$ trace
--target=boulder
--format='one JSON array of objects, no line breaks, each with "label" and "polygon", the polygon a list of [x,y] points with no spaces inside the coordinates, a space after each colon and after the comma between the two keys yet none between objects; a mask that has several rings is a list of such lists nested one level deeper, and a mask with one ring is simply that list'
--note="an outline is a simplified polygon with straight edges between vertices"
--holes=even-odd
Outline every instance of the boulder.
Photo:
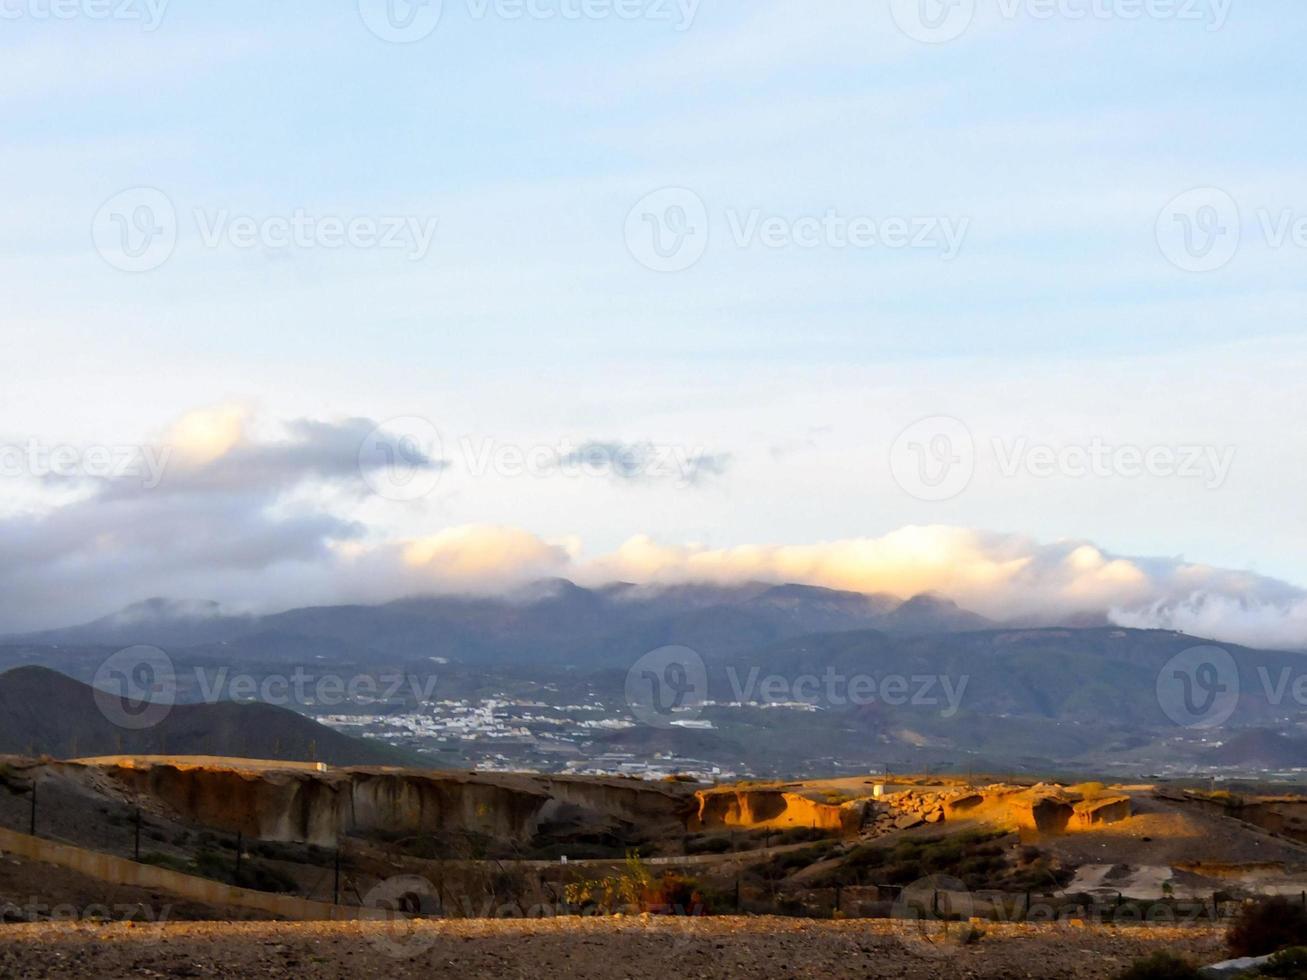
[{"label": "boulder", "polygon": [[1224,961],[1200,968],[1199,975],[1205,978],[1230,978],[1244,975],[1255,970],[1265,964],[1271,959],[1270,955],[1259,957],[1246,957]]},{"label": "boulder", "polygon": [[984,795],[980,793],[967,793],[946,802],[945,807],[946,816],[955,817],[981,806],[985,801]]}]

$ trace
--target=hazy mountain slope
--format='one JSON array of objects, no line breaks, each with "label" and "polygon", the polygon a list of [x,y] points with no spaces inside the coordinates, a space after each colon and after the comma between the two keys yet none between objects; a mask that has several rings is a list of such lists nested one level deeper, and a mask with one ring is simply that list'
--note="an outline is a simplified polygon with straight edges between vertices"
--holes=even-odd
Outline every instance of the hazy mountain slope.
[{"label": "hazy mountain slope", "polygon": [[1237,734],[1223,745],[1208,752],[1203,760],[1213,765],[1247,768],[1266,768],[1275,769],[1307,767],[1307,740],[1288,737],[1271,730],[1259,729]]},{"label": "hazy mountain slope", "polygon": [[[829,669],[844,679],[860,674],[882,679],[888,675],[948,677],[955,687],[966,680],[963,707],[967,713],[1055,719],[1060,722],[1110,723],[1133,726],[1171,726],[1157,701],[1157,675],[1170,658],[1204,641],[1172,631],[1147,631],[1110,628],[1076,630],[1056,629],[998,630],[919,636],[893,636],[874,630],[796,637],[734,658],[711,675],[714,684],[729,684],[731,669],[737,678],[751,670],[788,678],[822,674]],[[1238,716],[1243,723],[1280,712],[1264,694],[1263,674],[1277,678],[1285,669],[1297,673],[1307,665],[1302,655],[1224,645],[1239,667],[1242,694]]]},{"label": "hazy mountain slope", "polygon": [[13,637],[10,641],[49,645],[69,645],[88,644],[123,647],[138,644],[162,646],[186,646],[228,640],[256,628],[257,617],[224,615],[218,604],[210,601],[151,598],[87,623]]},{"label": "hazy mountain slope", "polygon": [[663,644],[690,645],[709,658],[725,656],[799,635],[873,628],[913,634],[979,628],[993,624],[937,597],[919,597],[904,603],[894,598],[797,585],[683,585],[664,587],[617,585],[588,590],[565,580],[548,580],[503,597],[434,596],[413,598],[376,606],[350,605],[302,608],[260,617],[224,616],[213,603],[150,600],[88,624],[13,638],[10,642],[46,645],[94,644],[103,646],[156,645],[171,651],[203,647],[209,655],[238,650],[243,658],[294,661],[306,658],[441,658],[469,664],[567,664],[585,667],[627,662]]},{"label": "hazy mountain slope", "polygon": [[391,750],[342,735],[288,709],[262,704],[223,703],[173,706],[167,716],[155,726],[135,731],[112,723],[98,707],[92,687],[42,667],[23,667],[0,674],[0,753],[70,757],[112,754],[212,755],[325,762],[332,764],[383,764],[399,758]]}]

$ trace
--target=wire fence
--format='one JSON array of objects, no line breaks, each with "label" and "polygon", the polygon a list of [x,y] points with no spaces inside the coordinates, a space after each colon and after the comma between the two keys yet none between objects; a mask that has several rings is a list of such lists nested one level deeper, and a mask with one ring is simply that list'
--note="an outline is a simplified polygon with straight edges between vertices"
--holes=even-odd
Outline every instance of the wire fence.
[{"label": "wire fence", "polygon": [[819,918],[918,915],[936,919],[975,918],[1002,921],[1034,921],[1071,915],[1108,921],[1226,919],[1238,906],[1219,892],[1205,898],[1132,904],[1122,896],[1070,895],[1058,892],[951,892],[934,888],[909,896],[901,886],[865,880],[842,884],[806,885],[788,880],[789,863],[803,859],[805,842],[768,833],[727,835],[722,847],[705,847],[705,839],[682,838],[679,856],[542,860],[540,850],[471,833],[435,833],[419,835],[343,835],[329,845],[265,840],[228,828],[198,827],[169,816],[151,799],[93,797],[57,779],[43,779],[39,769],[0,765],[0,825],[15,831],[241,887],[339,905],[375,907],[412,914],[464,918],[601,913],[622,909],[673,915],[746,914]]}]

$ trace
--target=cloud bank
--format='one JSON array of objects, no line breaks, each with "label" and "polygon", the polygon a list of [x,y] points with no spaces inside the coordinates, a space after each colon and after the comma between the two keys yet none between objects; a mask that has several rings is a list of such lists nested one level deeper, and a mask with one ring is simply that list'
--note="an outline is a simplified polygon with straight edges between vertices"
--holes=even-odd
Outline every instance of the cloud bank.
[{"label": "cloud bank", "polygon": [[1113,555],[1084,539],[1042,543],[1024,535],[946,526],[909,526],[875,538],[847,539],[807,545],[747,546],[724,549],[662,546],[647,536],[634,537],[613,554],[580,565],[580,577],[597,581],[619,579],[643,582],[732,581],[758,580],[802,583],[906,598],[925,592],[939,592],[974,610],[999,621],[1052,622],[1102,615],[1125,627],[1174,629],[1226,642],[1307,650],[1307,593],[1289,584],[1247,572],[1217,568],[1176,558],[1144,558]]},{"label": "cloud bank", "polygon": [[1307,592],[1279,580],[1182,560],[1115,555],[1086,540],[1038,541],[1028,536],[952,526],[908,526],[877,537],[854,537],[817,543],[744,545],[722,548],[666,543],[640,533],[609,553],[588,554],[582,538],[548,539],[526,529],[487,524],[440,527],[427,534],[405,534],[369,520],[379,495],[376,470],[400,464],[416,472],[436,475],[453,465],[413,443],[390,442],[384,427],[364,418],[261,425],[237,408],[189,415],[170,430],[157,456],[168,463],[156,486],[131,473],[57,477],[64,491],[42,506],[0,516],[0,631],[13,632],[86,620],[153,595],[216,600],[231,606],[269,610],[300,604],[351,601],[379,602],[425,592],[502,592],[542,578],[567,577],[582,583],[791,582],[905,597],[938,592],[994,620],[1047,623],[1103,616],[1123,626],[1175,629],[1224,642],[1307,650]]}]

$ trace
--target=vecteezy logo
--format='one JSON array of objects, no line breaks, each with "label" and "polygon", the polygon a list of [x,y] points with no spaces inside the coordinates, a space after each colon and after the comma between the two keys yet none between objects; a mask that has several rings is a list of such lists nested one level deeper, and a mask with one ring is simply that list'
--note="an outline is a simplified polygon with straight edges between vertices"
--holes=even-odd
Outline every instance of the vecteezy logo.
[{"label": "vecteezy logo", "polygon": [[166,194],[154,188],[139,187],[121,191],[104,203],[97,212],[92,223],[92,235],[95,248],[108,264],[122,271],[137,273],[150,271],[163,265],[171,256],[175,248],[177,236],[177,221],[175,208]]},{"label": "vecteezy logo", "polygon": [[976,11],[976,0],[891,0],[890,6],[893,19],[900,30],[909,37],[920,42],[934,44],[944,43],[957,39],[965,33],[973,22]]},{"label": "vecteezy logo", "polygon": [[177,689],[175,670],[170,657],[160,648],[149,646],[135,646],[115,652],[101,664],[93,678],[94,700],[104,717],[118,727],[129,730],[143,730],[156,726],[167,717],[176,701]]},{"label": "vecteezy logo", "polygon": [[943,501],[957,496],[967,488],[974,473],[975,463],[975,440],[966,425],[953,417],[937,416],[920,420],[903,431],[896,440],[890,452],[891,471],[897,483],[909,494],[923,501]]},{"label": "vecteezy logo", "polygon": [[684,188],[665,188],[644,196],[629,212],[625,225],[625,239],[630,254],[645,267],[658,272],[681,272],[696,264],[705,254],[709,241],[709,219],[706,205],[698,193]]},{"label": "vecteezy logo", "polygon": [[697,652],[685,646],[666,646],[645,654],[628,670],[625,687],[626,702],[637,720],[652,727],[671,728],[679,722],[691,721],[697,718],[706,699],[708,683],[705,663]]},{"label": "vecteezy logo", "polygon": [[363,918],[379,920],[384,924],[367,933],[374,944],[390,956],[399,959],[408,959],[420,954],[432,946],[437,934],[429,928],[424,928],[411,917],[436,913],[439,909],[439,897],[437,889],[425,878],[412,875],[402,875],[385,879],[369,890],[362,902],[364,910],[375,910],[373,914],[364,913]]},{"label": "vecteezy logo", "polygon": [[420,41],[428,37],[436,30],[443,12],[443,0],[358,0],[359,13],[366,27],[381,40],[392,43],[405,44]]},{"label": "vecteezy logo", "polygon": [[1240,681],[1237,665],[1228,651],[1212,646],[1200,646],[1187,649],[1173,657],[1165,664],[1157,676],[1156,689],[1159,706],[1171,721],[1185,728],[1204,729],[1217,727],[1225,723],[1236,709],[1240,694]]},{"label": "vecteezy logo", "polygon": [[1229,264],[1238,252],[1242,240],[1241,214],[1238,204],[1230,194],[1218,188],[1198,188],[1175,197],[1159,214],[1156,227],[1156,237],[1163,255],[1179,269],[1191,272],[1209,272],[1218,270]]},{"label": "vecteezy logo", "polygon": [[940,957],[949,955],[960,941],[961,935],[974,911],[974,899],[964,883],[958,879],[943,875],[933,875],[919,879],[903,888],[891,909],[891,929],[899,940],[912,952],[925,957]]},{"label": "vecteezy logo", "polygon": [[358,464],[361,475],[374,492],[384,498],[397,501],[413,501],[427,496],[436,488],[446,464],[441,457],[441,441],[439,433],[431,422],[423,418],[410,416],[393,419],[379,425],[363,440],[358,453]]}]

